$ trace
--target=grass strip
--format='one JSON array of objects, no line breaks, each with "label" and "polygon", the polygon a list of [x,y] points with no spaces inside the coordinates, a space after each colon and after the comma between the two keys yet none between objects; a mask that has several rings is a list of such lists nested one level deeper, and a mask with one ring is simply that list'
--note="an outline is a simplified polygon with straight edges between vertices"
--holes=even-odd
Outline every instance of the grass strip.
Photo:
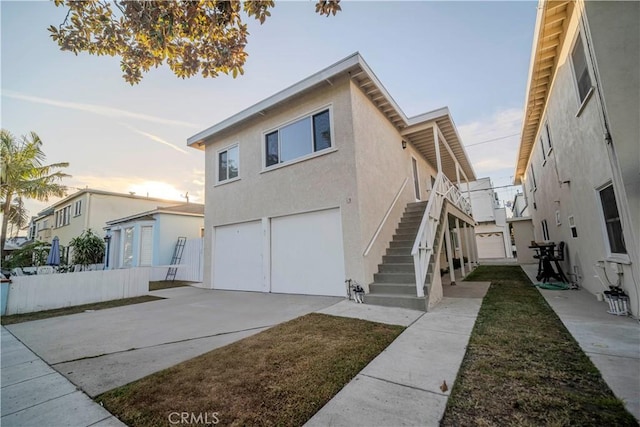
[{"label": "grass strip", "polygon": [[405,329],[400,326],[388,325],[361,320],[312,313],[282,324],[154,374],[132,383],[105,393],[94,399],[127,424],[139,427],[169,425],[171,413],[208,414],[211,421],[214,414],[220,425],[302,425],[323,406]]},{"label": "grass strip", "polygon": [[179,287],[189,286],[193,282],[181,281],[149,281],[149,291],[152,291],[172,288]]},{"label": "grass strip", "polygon": [[595,367],[541,295],[518,266],[482,266],[474,271],[472,280],[492,280],[491,285],[480,309],[463,362],[451,394],[441,426],[477,426],[500,425],[536,426],[543,425],[570,426],[638,426],[637,422],[610,390]]},{"label": "grass strip", "polygon": [[164,299],[156,296],[145,295],[143,296],[93,303],[36,312],[31,313],[17,314],[1,317],[0,321],[2,325],[6,325],[44,319],[61,316],[80,313],[90,310],[99,310],[129,305],[142,303]]}]

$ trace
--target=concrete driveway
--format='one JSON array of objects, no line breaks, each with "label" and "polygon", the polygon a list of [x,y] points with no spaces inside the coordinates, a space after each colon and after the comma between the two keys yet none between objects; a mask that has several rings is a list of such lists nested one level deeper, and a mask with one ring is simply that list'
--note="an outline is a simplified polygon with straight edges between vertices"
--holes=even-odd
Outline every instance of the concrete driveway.
[{"label": "concrete driveway", "polygon": [[168,298],[163,300],[6,326],[15,336],[49,364],[92,397],[188,359],[254,334],[280,323],[330,306],[342,300],[342,298],[210,290],[187,287],[152,292],[151,294]]}]

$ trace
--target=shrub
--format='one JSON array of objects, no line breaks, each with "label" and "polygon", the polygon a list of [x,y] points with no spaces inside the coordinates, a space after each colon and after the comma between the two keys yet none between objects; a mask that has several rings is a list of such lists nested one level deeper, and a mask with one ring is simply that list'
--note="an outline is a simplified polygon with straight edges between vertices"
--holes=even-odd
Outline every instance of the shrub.
[{"label": "shrub", "polygon": [[89,229],[84,231],[81,235],[71,240],[69,246],[73,247],[72,258],[72,263],[84,265],[102,263],[105,253],[105,244],[102,238],[94,233]]}]

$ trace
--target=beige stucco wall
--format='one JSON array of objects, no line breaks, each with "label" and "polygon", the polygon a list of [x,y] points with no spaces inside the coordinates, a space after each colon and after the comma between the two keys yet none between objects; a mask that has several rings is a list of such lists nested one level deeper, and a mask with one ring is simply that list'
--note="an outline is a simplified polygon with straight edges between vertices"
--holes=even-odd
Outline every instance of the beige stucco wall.
[{"label": "beige stucco wall", "polygon": [[[289,101],[286,105],[270,109],[258,120],[249,121],[208,143],[205,152],[206,182],[205,251],[204,282],[207,287],[212,284],[213,230],[215,226],[337,207],[341,208],[345,261],[345,279],[349,277],[356,278],[360,260],[356,257],[360,233],[357,208],[357,192],[354,173],[355,165],[351,111],[350,84],[348,78],[343,77],[312,92]],[[263,172],[263,132],[330,105],[334,148],[317,157]],[[216,160],[219,149],[239,143],[239,180],[216,186]]]},{"label": "beige stucco wall", "polygon": [[[163,201],[155,199],[134,198],[103,194],[89,193],[85,192],[56,207],[56,211],[67,206],[71,206],[70,223],[64,226],[51,228],[51,237],[44,240],[44,233],[38,232],[38,236],[42,236],[44,241],[50,242],[54,236],[58,236],[61,245],[67,246],[73,238],[78,237],[85,229],[90,229],[99,236],[105,235],[103,229],[108,221],[118,219],[146,211],[152,210],[160,206],[169,206],[179,204],[179,201]],[[82,200],[81,215],[74,216],[74,205],[77,200]],[[54,225],[55,213],[49,219],[49,225]]]},{"label": "beige stucco wall", "polygon": [[[355,146],[357,186],[360,229],[357,252],[363,259],[362,270],[357,277],[358,282],[368,286],[373,280],[373,274],[378,271],[378,267],[394,234],[407,203],[416,201],[412,168],[412,155],[417,160],[420,185],[421,200],[427,201],[430,185],[430,176],[436,177],[437,171],[415,149],[410,143],[404,150],[401,143],[403,138],[381,112],[373,106],[366,96],[356,85],[351,84],[351,101],[353,108],[353,123]],[[406,179],[407,183],[367,255],[363,255]]]},{"label": "beige stucco wall", "polygon": [[609,122],[617,159],[621,173],[629,210],[627,214],[635,242],[636,258],[640,249],[640,71],[640,3],[635,1],[631,2],[611,1],[593,1],[584,3],[592,42],[592,47],[596,55],[596,66],[599,77],[607,118]]},{"label": "beige stucco wall", "polygon": [[538,263],[537,259],[533,258],[535,251],[529,247],[534,239],[534,227],[530,218],[521,218],[510,222],[513,229],[518,263],[524,264],[531,263]]},{"label": "beige stucco wall", "polygon": [[[604,291],[600,280],[607,284],[600,261],[608,260],[608,245],[599,196],[597,190],[612,180],[612,171],[605,142],[598,94],[594,93],[586,103],[580,114],[576,116],[580,106],[570,56],[579,27],[579,13],[573,13],[568,25],[567,37],[561,48],[556,72],[542,122],[548,119],[553,148],[545,163],[542,157],[538,135],[530,159],[535,171],[538,190],[534,190],[528,166],[524,181],[534,228],[535,240],[542,240],[541,221],[546,219],[551,241],[565,241],[567,246],[567,259],[564,264],[565,271],[578,274],[580,284],[592,293]],[[591,30],[600,37],[604,38],[617,45],[619,34],[610,31],[618,25],[618,19],[628,22],[629,17],[622,15],[609,15],[605,21],[593,20],[600,26],[606,26],[601,30]],[[629,262],[623,265],[624,273],[622,277],[623,288],[629,293],[634,313],[638,314],[637,291],[632,280]],[[612,132],[622,140],[633,138],[632,126],[622,126]],[[605,61],[626,61],[624,50],[612,50]],[[575,219],[578,237],[572,239],[567,219],[572,214]],[[620,84],[624,91],[628,91],[627,83],[610,81],[609,85]],[[619,95],[623,98],[615,98],[610,101],[616,103],[630,97]],[[638,158],[638,140],[636,135],[635,143],[635,157]],[[606,263],[609,278],[616,277]],[[560,215],[560,224],[556,224],[556,210]],[[637,106],[635,120],[637,125]],[[593,84],[593,72],[590,68]],[[625,41],[630,37],[628,32]]]}]

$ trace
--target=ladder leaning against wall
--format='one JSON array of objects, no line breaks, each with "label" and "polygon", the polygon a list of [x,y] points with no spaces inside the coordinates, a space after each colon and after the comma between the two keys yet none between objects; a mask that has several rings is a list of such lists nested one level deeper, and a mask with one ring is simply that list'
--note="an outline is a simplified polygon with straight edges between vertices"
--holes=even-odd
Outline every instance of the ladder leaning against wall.
[{"label": "ladder leaning against wall", "polygon": [[[186,237],[178,237],[178,239],[172,256],[171,265],[176,265],[180,263],[186,242]],[[177,267],[170,267],[167,272],[165,280],[169,280],[174,281],[177,273]]]}]

